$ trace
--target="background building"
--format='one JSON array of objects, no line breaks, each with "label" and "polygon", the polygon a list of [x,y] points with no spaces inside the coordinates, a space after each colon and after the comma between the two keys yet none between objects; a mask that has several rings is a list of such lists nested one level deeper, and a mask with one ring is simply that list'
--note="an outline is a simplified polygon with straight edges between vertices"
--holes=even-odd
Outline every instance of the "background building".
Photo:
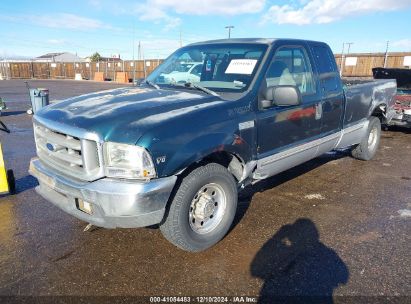
[{"label": "background building", "polygon": [[40,56],[33,59],[33,61],[38,62],[82,62],[85,60],[75,54],[74,54],[67,52],[60,52],[58,53],[48,53]]}]

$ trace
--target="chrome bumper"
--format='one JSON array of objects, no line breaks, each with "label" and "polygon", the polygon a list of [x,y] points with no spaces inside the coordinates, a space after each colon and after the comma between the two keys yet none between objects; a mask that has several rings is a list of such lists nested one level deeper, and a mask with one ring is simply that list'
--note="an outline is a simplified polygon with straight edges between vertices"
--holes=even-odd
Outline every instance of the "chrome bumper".
[{"label": "chrome bumper", "polygon": [[[66,177],[56,173],[45,165],[37,158],[33,158],[30,163],[29,173],[38,179],[40,185],[36,187],[37,193],[64,211],[84,221],[100,227],[111,228],[121,227],[122,228],[132,228],[149,226],[160,223],[164,215],[166,205],[176,181],[178,177],[174,176],[165,178],[155,179],[148,182],[120,180],[115,179],[105,178],[92,182],[85,182]],[[85,213],[79,209],[78,199],[91,203],[92,209],[92,214]]]}]

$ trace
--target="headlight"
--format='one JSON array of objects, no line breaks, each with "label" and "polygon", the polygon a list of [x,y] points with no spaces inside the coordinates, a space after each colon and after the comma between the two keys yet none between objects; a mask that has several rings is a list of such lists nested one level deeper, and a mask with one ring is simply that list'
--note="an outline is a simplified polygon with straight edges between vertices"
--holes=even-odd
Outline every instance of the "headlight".
[{"label": "headlight", "polygon": [[106,167],[105,170],[107,176],[112,177],[136,179],[145,179],[154,178],[156,175],[154,165],[150,156],[146,149],[138,146],[108,142],[104,144],[105,163]]}]

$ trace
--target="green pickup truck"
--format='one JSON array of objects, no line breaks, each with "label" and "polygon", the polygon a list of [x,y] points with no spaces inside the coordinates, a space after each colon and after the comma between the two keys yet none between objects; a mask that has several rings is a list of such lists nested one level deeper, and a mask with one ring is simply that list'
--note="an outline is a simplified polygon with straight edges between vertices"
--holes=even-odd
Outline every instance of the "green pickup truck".
[{"label": "green pickup truck", "polygon": [[[170,56],[146,79],[137,87],[128,87],[74,97],[46,107],[35,114],[33,119],[37,156],[31,160],[30,173],[38,179],[37,193],[66,212],[88,223],[107,228],[135,228],[158,224],[164,236],[175,245],[187,251],[201,251],[215,244],[223,238],[229,230],[236,213],[238,192],[243,188],[335,149],[349,148],[356,159],[367,160],[373,158],[379,145],[381,124],[388,123],[393,115],[393,99],[396,89],[396,82],[391,80],[376,80],[345,86],[341,80],[333,54],[326,43],[287,39],[228,39],[191,44],[178,50]],[[169,77],[189,63],[197,63],[196,77]]]}]

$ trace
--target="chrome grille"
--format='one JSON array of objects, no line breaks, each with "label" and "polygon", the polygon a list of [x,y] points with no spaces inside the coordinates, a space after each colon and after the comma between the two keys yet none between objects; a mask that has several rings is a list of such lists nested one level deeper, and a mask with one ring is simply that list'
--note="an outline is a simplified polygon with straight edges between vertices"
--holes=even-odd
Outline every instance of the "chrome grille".
[{"label": "chrome grille", "polygon": [[36,143],[37,153],[41,161],[66,175],[72,176],[78,179],[90,181],[98,178],[102,176],[101,154],[99,150],[100,148],[97,142],[92,140],[83,139],[56,131],[35,122],[34,125],[34,132]]}]

